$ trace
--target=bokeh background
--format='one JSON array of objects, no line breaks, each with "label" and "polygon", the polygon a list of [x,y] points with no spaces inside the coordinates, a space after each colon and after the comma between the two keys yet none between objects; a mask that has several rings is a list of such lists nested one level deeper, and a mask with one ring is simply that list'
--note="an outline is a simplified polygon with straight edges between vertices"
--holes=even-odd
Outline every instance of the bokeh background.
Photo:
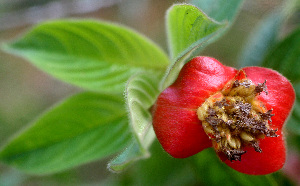
[{"label": "bokeh background", "polygon": [[[17,37],[36,23],[53,19],[68,18],[90,18],[107,21],[117,22],[132,28],[152,39],[167,52],[167,46],[165,30],[165,12],[173,3],[186,1],[158,0],[38,0],[0,0],[0,44]],[[2,145],[15,133],[21,129],[29,125],[31,121],[48,108],[68,96],[81,90],[77,88],[57,80],[42,72],[23,59],[4,53],[0,50],[0,145]],[[132,179],[134,179],[134,167],[122,174],[113,174],[106,170],[106,161],[100,161],[87,164],[58,174],[45,176],[37,176],[27,175],[10,167],[0,164],[0,185],[69,185],[130,184]],[[238,62],[238,56],[251,31],[258,22],[265,15],[269,12],[280,6],[284,0],[247,0],[244,4],[240,13],[231,29],[221,39],[207,47],[201,54],[211,56],[218,59],[226,65],[237,66]],[[299,12],[288,19],[279,34],[282,38],[292,31],[300,22],[300,14]],[[297,157],[299,160],[299,154],[292,154],[289,160],[296,168],[292,174],[286,171],[287,176],[296,179],[300,179],[300,165],[298,165],[299,170],[297,170]]]}]

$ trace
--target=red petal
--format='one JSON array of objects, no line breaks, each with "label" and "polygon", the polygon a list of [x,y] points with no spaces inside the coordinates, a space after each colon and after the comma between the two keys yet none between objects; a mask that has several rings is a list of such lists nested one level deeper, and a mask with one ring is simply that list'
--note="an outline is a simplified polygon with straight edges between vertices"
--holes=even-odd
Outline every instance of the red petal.
[{"label": "red petal", "polygon": [[157,137],[164,149],[171,155],[176,158],[185,158],[195,154],[206,148],[211,146],[211,142],[203,130],[201,123],[198,118],[194,109],[189,109],[177,107],[157,105],[155,112],[161,114],[155,114],[153,119],[154,129]]},{"label": "red petal", "polygon": [[[231,67],[225,66],[219,62],[215,59],[208,57],[204,57],[200,56],[193,59],[183,67],[175,83],[170,87],[175,87],[180,92],[181,96],[188,97],[186,98],[195,97],[200,98],[202,101],[200,105],[203,103],[203,100],[207,99],[210,95],[222,89],[227,82],[235,77],[237,70]],[[192,104],[197,107],[198,109],[199,105]]]},{"label": "red petal", "polygon": [[255,83],[255,84],[262,83],[266,80],[266,83],[268,94],[267,96],[263,91],[258,98],[260,100],[264,103],[268,110],[273,108],[272,114],[276,114],[272,118],[272,128],[276,129],[276,128],[280,130],[288,117],[290,113],[294,103],[295,99],[295,92],[290,82],[283,76],[277,72],[273,70],[265,68],[259,67],[248,67],[241,69],[246,72],[247,77]]},{"label": "red petal", "polygon": [[207,57],[196,57],[184,66],[179,75],[175,83],[161,93],[153,109],[153,126],[158,139],[165,150],[171,155],[176,158],[184,158],[195,154],[206,148],[211,146],[211,142],[203,130],[201,123],[196,115],[196,111],[208,97],[217,91],[221,90],[228,81],[234,78],[237,72],[237,70],[233,68],[224,66],[215,59]]},{"label": "red petal", "polygon": [[240,172],[247,174],[258,175],[262,175],[271,173],[281,169],[284,164],[286,157],[285,146],[282,133],[276,132],[281,135],[277,137],[267,137],[261,140],[259,145],[262,150],[262,153],[256,152],[253,147],[248,147],[243,150],[248,151],[241,156],[241,161],[237,161],[231,162],[228,160],[223,159],[227,165]]}]

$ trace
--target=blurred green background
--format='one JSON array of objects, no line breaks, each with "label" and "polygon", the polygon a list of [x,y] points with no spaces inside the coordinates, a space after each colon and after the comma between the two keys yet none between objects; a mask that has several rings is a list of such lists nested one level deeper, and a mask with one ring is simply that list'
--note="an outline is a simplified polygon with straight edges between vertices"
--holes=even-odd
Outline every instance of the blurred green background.
[{"label": "blurred green background", "polygon": [[[0,44],[15,38],[36,23],[52,19],[63,18],[91,18],[109,21],[117,22],[132,28],[152,39],[167,51],[165,28],[165,12],[175,1],[167,0],[55,0],[0,0]],[[81,90],[72,86],[57,80],[42,72],[24,60],[4,53],[0,51],[0,145],[2,145],[15,133],[26,126],[48,107],[68,96]],[[114,185],[139,184],[144,179],[133,176],[144,176],[147,181],[147,174],[140,174],[136,172],[139,166],[145,166],[145,161],[137,162],[135,166],[121,174],[111,174],[106,168],[106,161],[90,163],[68,171],[53,175],[45,176],[34,176],[26,175],[10,167],[0,164],[0,185],[89,185],[110,184]],[[206,48],[201,54],[214,57],[227,65],[238,66],[238,56],[250,32],[262,17],[282,4],[283,0],[247,0],[244,4],[242,9],[234,24],[227,34],[217,41]],[[185,159],[182,163],[182,172],[170,176],[162,175],[167,185],[185,185],[196,184],[198,180],[190,181],[190,172],[185,172]],[[300,21],[299,12],[289,19],[281,30],[280,37],[284,37],[298,25]],[[293,173],[286,171],[287,176],[298,180],[300,185],[300,172],[296,173],[299,165]],[[293,154],[288,157],[288,162],[297,165],[299,158],[299,154]],[[171,178],[177,175],[187,178],[181,182],[173,183]],[[166,161],[160,162],[171,165],[172,161],[165,155]],[[155,143],[153,148],[161,151],[159,145]],[[157,167],[149,161],[150,166]]]}]

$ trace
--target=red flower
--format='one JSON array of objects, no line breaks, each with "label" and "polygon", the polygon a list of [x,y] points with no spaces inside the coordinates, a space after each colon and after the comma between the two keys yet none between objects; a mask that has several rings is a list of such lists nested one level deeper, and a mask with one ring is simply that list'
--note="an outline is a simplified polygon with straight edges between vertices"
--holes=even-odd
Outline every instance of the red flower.
[{"label": "red flower", "polygon": [[209,147],[214,147],[221,160],[234,169],[240,172],[248,174],[259,175],[271,173],[280,169],[284,165],[286,152],[284,138],[282,128],[293,106],[295,98],[295,93],[291,84],[287,79],[277,72],[270,69],[259,67],[246,67],[239,70],[229,67],[223,65],[215,59],[208,57],[196,57],[183,67],[176,81],[169,87],[160,94],[153,108],[153,126],[158,139],[164,149],[172,156],[176,158],[185,158],[193,155]]}]

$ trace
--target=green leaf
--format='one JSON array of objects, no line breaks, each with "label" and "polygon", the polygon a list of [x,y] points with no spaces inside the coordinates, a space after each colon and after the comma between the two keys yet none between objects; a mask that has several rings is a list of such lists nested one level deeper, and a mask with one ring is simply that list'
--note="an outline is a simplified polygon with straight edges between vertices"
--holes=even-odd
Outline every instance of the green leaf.
[{"label": "green leaf", "polygon": [[150,110],[156,99],[159,93],[158,87],[159,85],[159,78],[157,78],[152,74],[144,73],[142,74],[138,74],[132,77],[128,82],[126,89],[126,97],[129,115],[130,122],[132,127],[134,138],[130,146],[123,152],[117,157],[109,163],[108,168],[114,172],[118,172],[123,170],[129,165],[135,161],[140,159],[149,157],[150,155],[148,151],[149,148],[155,138],[155,135],[152,126],[152,118]]},{"label": "green leaf", "polygon": [[279,32],[281,27],[285,21],[289,18],[296,9],[295,6],[297,0],[288,0],[284,2],[283,6],[276,9],[270,13],[265,16],[253,30],[242,51],[238,61],[239,61],[240,67],[247,66],[260,66],[264,60],[269,51],[277,41]]},{"label": "green leaf", "polygon": [[127,168],[133,163],[141,159],[146,159],[144,158],[150,157],[150,153],[143,148],[141,146],[136,139],[132,139],[132,141],[129,146],[116,157],[109,162],[108,165],[108,169],[111,171],[116,173],[121,172]]},{"label": "green leaf", "polygon": [[167,29],[169,44],[171,55],[175,62],[175,63],[168,67],[167,73],[163,79],[160,90],[162,90],[169,86],[177,78],[178,74],[182,67],[187,61],[193,53],[203,48],[208,44],[215,40],[223,34],[227,30],[229,26],[228,22],[220,23],[217,22],[208,17],[196,7],[192,5],[180,4],[176,4],[169,9],[167,13]]},{"label": "green leaf", "polygon": [[247,66],[260,66],[263,61],[267,53],[275,43],[275,42],[277,38],[280,27],[282,24],[284,19],[283,18],[283,14],[279,10],[275,10],[277,11],[272,12],[259,22],[259,24],[255,27],[245,45],[239,58],[239,63],[240,67]]},{"label": "green leaf", "polygon": [[300,135],[300,83],[296,83],[298,84],[294,84],[294,88],[296,93],[296,98],[294,106],[293,111],[288,121],[287,126],[287,127],[290,131],[290,132],[294,133],[298,135]]},{"label": "green leaf", "polygon": [[222,24],[215,21],[208,17],[196,7],[192,5],[182,4],[174,4],[167,12],[167,34],[169,43],[169,47],[172,59],[179,58],[187,53],[194,48],[204,44],[207,40],[200,40],[203,38],[214,33],[220,29],[225,28],[227,24],[225,23]]},{"label": "green leaf", "polygon": [[152,116],[150,110],[160,92],[158,90],[160,79],[156,77],[151,74],[144,73],[142,74],[138,74],[130,79],[127,85],[126,90],[126,99],[130,117],[131,125],[136,136],[136,137],[143,147],[147,148],[153,141],[152,136],[150,140],[147,136],[152,129]]},{"label": "green leaf", "polygon": [[300,142],[299,144],[300,139],[300,135],[299,133],[297,134],[298,133],[294,134],[292,132],[294,131],[290,130],[289,131],[289,136],[288,134],[287,139],[288,145],[290,150],[291,148],[293,153],[298,153],[299,155],[300,151]]},{"label": "green leaf", "polygon": [[191,3],[198,7],[210,17],[220,22],[227,21],[232,22],[236,16],[244,0],[225,0],[227,1],[221,0],[192,0]]},{"label": "green leaf", "polygon": [[263,66],[271,68],[278,71],[294,83],[300,81],[300,67],[299,69],[300,61],[300,27],[297,29],[281,42],[272,50],[270,52],[266,57],[263,63]]},{"label": "green leaf", "polygon": [[140,162],[130,169],[124,174],[113,174],[110,180],[103,185],[125,185],[141,185],[145,186],[160,185],[179,185],[177,186],[186,185],[201,185],[208,186],[228,185],[232,186],[233,185],[250,186],[254,185],[261,186],[270,185],[274,186],[279,185],[292,185],[287,178],[286,178],[279,172],[278,172],[264,176],[253,176],[240,173],[232,169],[220,161],[212,148],[203,151],[189,158],[181,159],[173,158],[163,150],[163,149],[156,139],[150,149],[152,154],[149,159],[140,161]]},{"label": "green leaf", "polygon": [[149,159],[140,161],[134,166],[129,169],[125,172],[121,174],[115,174],[111,175],[111,179],[102,185],[129,185],[156,186],[166,186],[173,185],[171,186],[194,185],[198,185],[193,171],[188,163],[188,159],[179,159],[173,158],[163,150],[161,146],[156,139],[150,149],[151,153],[151,157]]},{"label": "green leaf", "polygon": [[257,185],[276,185],[276,181],[271,175],[263,176],[254,176],[240,173],[229,167],[225,164],[220,161],[216,155],[215,151],[211,147],[194,156],[193,157],[192,166],[194,166],[197,175],[201,184],[199,185],[244,185],[242,186],[250,185],[248,186]]},{"label": "green leaf", "polygon": [[125,83],[131,76],[137,72],[144,71],[163,72],[168,65],[168,59],[165,53],[152,42],[143,36],[127,28],[114,24],[89,20],[62,20],[43,23],[37,26],[20,39],[14,42],[4,46],[7,51],[26,58],[39,68],[59,79],[86,89],[97,91],[115,92],[119,93],[124,91]]},{"label": "green leaf", "polygon": [[152,155],[148,160],[141,161],[134,167],[137,171],[134,177],[134,181],[132,185],[140,185],[147,186],[162,185],[169,186],[198,185],[196,182],[195,176],[193,173],[193,171],[188,163],[188,159],[177,159],[172,157],[162,149],[161,145],[159,143],[156,139],[151,147],[151,151]]},{"label": "green leaf", "polygon": [[227,31],[234,19],[243,1],[244,0],[217,1],[215,0],[213,4],[211,1],[203,0],[205,1],[192,1],[195,4],[211,16],[222,23],[216,21],[210,18],[196,7],[192,5],[180,4],[174,5],[168,10],[167,17],[167,26],[169,45],[171,56],[174,60],[176,62],[170,66],[161,84],[161,91],[174,82],[184,64],[189,60],[191,55],[203,48],[208,44],[214,41]]},{"label": "green leaf", "polygon": [[[187,62],[191,55],[195,50],[196,49],[193,49],[189,51],[189,52],[182,56],[171,66],[169,68],[161,83],[160,90],[162,91],[172,84],[178,76],[180,71],[185,63]],[[211,35],[201,39],[204,41],[209,39],[215,35]]]},{"label": "green leaf", "polygon": [[14,166],[26,172],[34,174],[46,174],[64,170],[88,162],[104,158],[125,148],[130,141],[131,137],[128,125],[125,108],[123,103],[122,96],[91,93],[81,93],[68,99],[47,112],[42,116],[32,125],[14,138],[0,151],[0,160],[7,164]]}]

